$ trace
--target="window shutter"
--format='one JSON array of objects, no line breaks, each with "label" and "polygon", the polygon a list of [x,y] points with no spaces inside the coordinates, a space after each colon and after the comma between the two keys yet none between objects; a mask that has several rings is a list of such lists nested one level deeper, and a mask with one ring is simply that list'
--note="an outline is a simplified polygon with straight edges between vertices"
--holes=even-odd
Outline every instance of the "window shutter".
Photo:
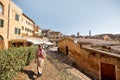
[{"label": "window shutter", "polygon": [[4,20],[0,19],[0,27],[3,27],[4,25]]}]

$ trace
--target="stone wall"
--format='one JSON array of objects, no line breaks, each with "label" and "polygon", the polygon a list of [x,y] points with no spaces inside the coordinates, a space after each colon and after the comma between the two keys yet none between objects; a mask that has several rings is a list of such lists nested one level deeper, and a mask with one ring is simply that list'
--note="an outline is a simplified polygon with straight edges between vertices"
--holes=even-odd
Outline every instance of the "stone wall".
[{"label": "stone wall", "polygon": [[101,69],[100,64],[103,63],[115,65],[116,75],[117,80],[120,80],[120,75],[119,77],[120,73],[120,63],[119,59],[115,58],[116,57],[109,56],[104,54],[104,55],[99,52],[97,52],[92,50],[88,50],[83,48],[80,48],[80,44],[74,44],[73,40],[68,38],[64,38],[64,39],[60,41],[58,45],[59,49],[59,51],[65,54],[66,54],[66,46],[68,46],[68,55],[72,57],[75,63],[80,67],[83,72],[91,76],[92,77],[93,77],[98,80],[102,79],[101,78]]}]

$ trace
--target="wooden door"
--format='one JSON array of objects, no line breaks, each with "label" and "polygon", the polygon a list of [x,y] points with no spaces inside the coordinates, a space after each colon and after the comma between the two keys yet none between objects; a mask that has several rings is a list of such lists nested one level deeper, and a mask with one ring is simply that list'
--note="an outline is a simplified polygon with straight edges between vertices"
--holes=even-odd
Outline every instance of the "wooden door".
[{"label": "wooden door", "polygon": [[101,63],[101,80],[116,80],[115,67],[115,65],[108,64],[104,63]]},{"label": "wooden door", "polygon": [[0,49],[3,49],[4,47],[4,40],[0,40]]}]

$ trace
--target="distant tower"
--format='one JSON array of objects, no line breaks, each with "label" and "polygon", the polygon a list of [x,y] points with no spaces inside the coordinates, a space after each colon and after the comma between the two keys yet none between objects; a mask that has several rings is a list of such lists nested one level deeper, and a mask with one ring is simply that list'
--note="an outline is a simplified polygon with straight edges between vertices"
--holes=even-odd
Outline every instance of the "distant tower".
[{"label": "distant tower", "polygon": [[89,37],[91,37],[91,30],[89,30]]},{"label": "distant tower", "polygon": [[77,37],[79,37],[80,36],[78,31],[77,33]]}]

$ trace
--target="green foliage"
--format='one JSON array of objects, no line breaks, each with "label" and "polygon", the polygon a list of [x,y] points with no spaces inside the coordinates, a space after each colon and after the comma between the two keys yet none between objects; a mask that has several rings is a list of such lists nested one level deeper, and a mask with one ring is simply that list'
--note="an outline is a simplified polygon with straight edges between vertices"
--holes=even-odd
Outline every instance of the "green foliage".
[{"label": "green foliage", "polygon": [[12,48],[6,49],[4,50],[0,50],[0,80],[11,80],[16,73],[21,70],[22,70],[25,65],[29,65],[30,60],[32,60],[34,58],[36,50],[36,47],[34,46],[30,46],[32,47],[26,47]]}]

